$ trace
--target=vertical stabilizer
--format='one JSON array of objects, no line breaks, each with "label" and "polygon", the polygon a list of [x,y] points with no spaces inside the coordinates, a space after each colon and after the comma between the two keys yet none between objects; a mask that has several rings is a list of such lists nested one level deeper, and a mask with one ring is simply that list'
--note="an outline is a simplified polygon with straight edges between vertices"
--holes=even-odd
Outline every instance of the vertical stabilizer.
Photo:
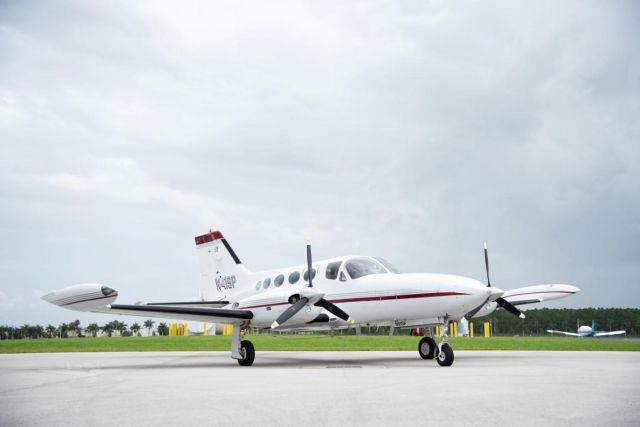
[{"label": "vertical stabilizer", "polygon": [[239,291],[241,286],[249,286],[249,273],[220,231],[210,231],[206,234],[195,237],[195,241],[197,249],[201,270],[201,291],[202,297],[206,300],[225,300],[231,295]]}]

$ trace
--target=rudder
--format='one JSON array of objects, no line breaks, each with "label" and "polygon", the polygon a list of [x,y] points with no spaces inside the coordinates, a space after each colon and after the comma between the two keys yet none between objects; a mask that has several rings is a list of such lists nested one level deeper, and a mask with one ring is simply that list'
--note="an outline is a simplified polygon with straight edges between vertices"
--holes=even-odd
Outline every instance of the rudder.
[{"label": "rudder", "polygon": [[208,233],[195,237],[195,241],[197,249],[201,270],[201,285],[202,297],[208,300],[225,300],[230,295],[238,292],[240,286],[248,283],[249,273],[220,231],[210,231]]}]

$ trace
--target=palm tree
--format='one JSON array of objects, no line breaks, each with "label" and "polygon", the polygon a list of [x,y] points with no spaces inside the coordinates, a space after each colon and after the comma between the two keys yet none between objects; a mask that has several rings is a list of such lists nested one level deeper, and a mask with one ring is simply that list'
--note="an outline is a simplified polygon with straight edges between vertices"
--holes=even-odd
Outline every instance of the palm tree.
[{"label": "palm tree", "polygon": [[37,325],[33,327],[31,331],[32,335],[36,338],[40,338],[44,336],[44,329],[42,326],[38,325]]},{"label": "palm tree", "polygon": [[29,331],[30,325],[26,324],[23,324],[19,329],[19,334],[21,339],[29,338]]},{"label": "palm tree", "polygon": [[61,323],[57,329],[57,334],[58,334],[60,338],[67,338],[68,336],[68,325],[65,323]]},{"label": "palm tree", "polygon": [[98,332],[100,329],[99,325],[96,323],[91,323],[85,328],[86,332],[90,333],[93,337],[96,337]]},{"label": "palm tree", "polygon": [[74,336],[79,337],[82,333],[82,328],[80,327],[80,323],[79,319],[69,323],[68,325],[68,329]]},{"label": "palm tree", "polygon": [[139,335],[140,326],[137,322],[133,324],[132,324],[130,328],[131,332],[135,335]]},{"label": "palm tree", "polygon": [[114,331],[116,331],[118,332],[121,337],[123,333],[125,330],[126,332],[127,326],[124,322],[117,321],[119,320],[115,320],[112,322]]},{"label": "palm tree", "polygon": [[53,338],[56,334],[56,327],[50,324],[45,328],[46,332],[46,333],[49,338]]},{"label": "palm tree", "polygon": [[108,322],[101,328],[103,332],[107,334],[109,338],[110,337],[111,337],[115,328],[114,327],[113,322]]},{"label": "palm tree", "polygon": [[144,321],[144,326],[147,328],[148,332],[148,336],[151,336],[151,328],[153,328],[155,322],[153,320],[149,319]]},{"label": "palm tree", "polygon": [[118,322],[118,324],[117,329],[120,335],[121,336],[125,336],[125,334],[127,331],[127,324],[123,322]]},{"label": "palm tree", "polygon": [[168,335],[169,329],[166,323],[162,322],[158,324],[157,330],[159,335],[163,336]]}]

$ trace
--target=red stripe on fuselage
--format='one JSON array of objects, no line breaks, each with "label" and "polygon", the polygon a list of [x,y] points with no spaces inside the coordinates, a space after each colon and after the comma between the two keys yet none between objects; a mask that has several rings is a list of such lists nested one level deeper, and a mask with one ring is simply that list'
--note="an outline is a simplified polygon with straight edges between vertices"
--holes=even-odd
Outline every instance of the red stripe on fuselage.
[{"label": "red stripe on fuselage", "polygon": [[[334,304],[339,303],[347,303],[362,302],[379,301],[390,300],[423,298],[470,295],[465,293],[451,292],[436,292],[434,293],[406,294],[400,295],[375,296],[350,298],[333,299],[329,301]],[[265,304],[239,308],[242,309],[251,309],[283,305],[288,305],[288,302],[277,302],[279,303]]]}]

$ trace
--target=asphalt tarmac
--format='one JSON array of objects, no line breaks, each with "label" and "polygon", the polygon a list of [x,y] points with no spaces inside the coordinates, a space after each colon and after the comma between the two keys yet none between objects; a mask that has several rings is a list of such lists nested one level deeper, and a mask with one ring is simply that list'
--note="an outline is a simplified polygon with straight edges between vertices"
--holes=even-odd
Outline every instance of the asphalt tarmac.
[{"label": "asphalt tarmac", "polygon": [[416,352],[257,352],[254,367],[239,367],[227,352],[79,353],[0,355],[0,426],[171,425],[271,426],[360,425],[372,426],[405,425],[487,425],[547,426],[640,425],[640,352],[512,352],[458,351],[453,367],[443,369],[434,361],[421,360]]}]

